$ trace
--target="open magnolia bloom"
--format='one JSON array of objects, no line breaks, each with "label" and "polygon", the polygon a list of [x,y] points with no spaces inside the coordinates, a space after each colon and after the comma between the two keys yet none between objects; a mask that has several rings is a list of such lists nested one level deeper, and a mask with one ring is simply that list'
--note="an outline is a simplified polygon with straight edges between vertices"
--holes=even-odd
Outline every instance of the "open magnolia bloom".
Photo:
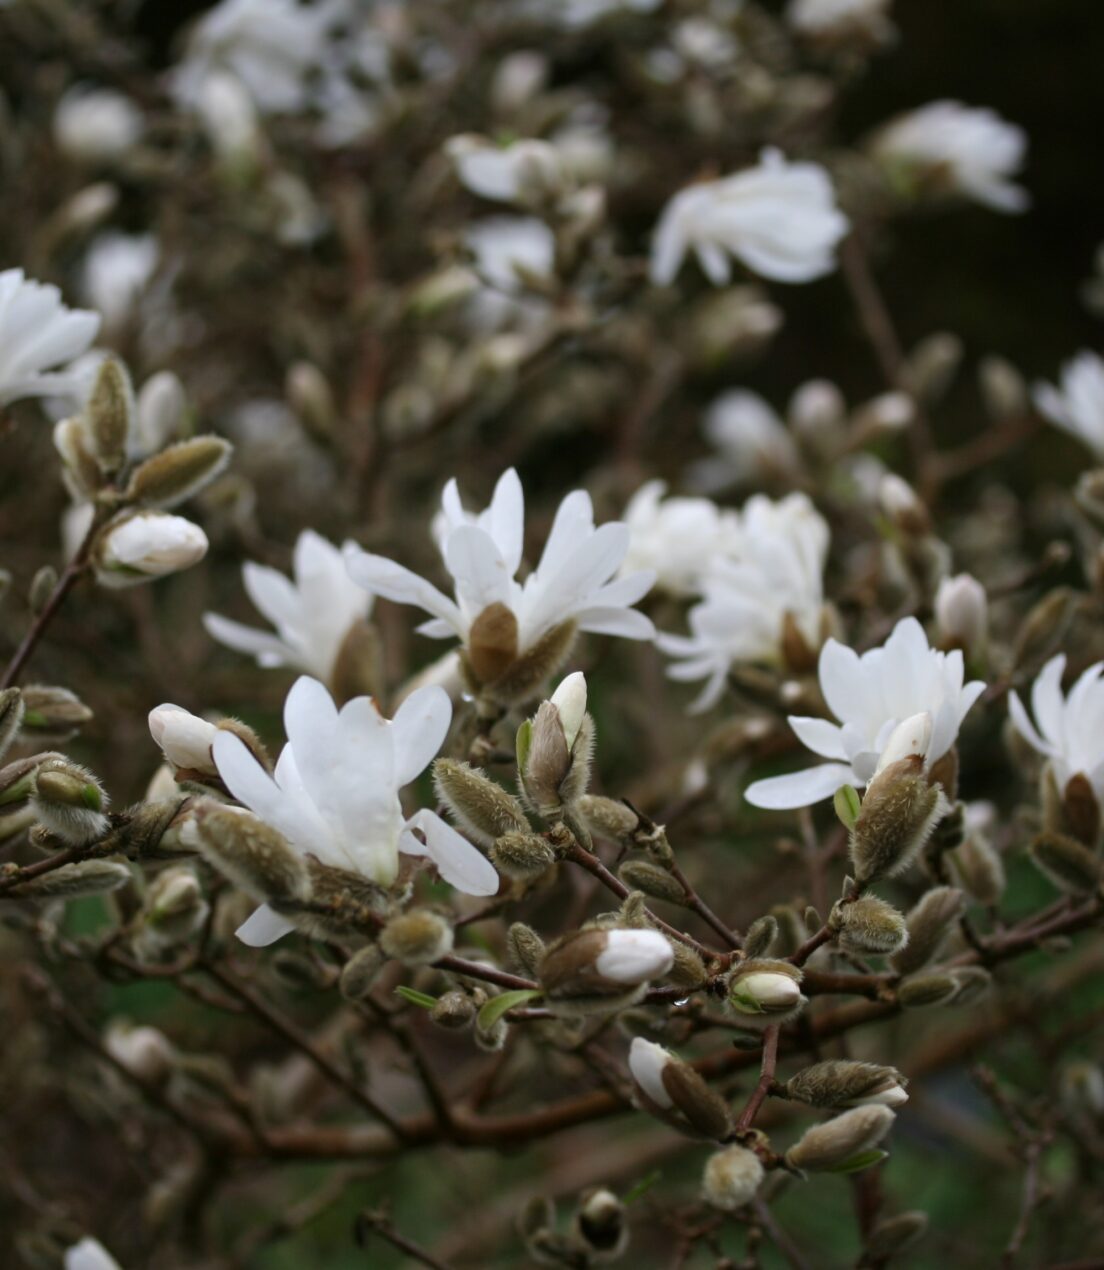
[{"label": "open magnolia bloom", "polygon": [[[405,818],[398,791],[416,778],[437,754],[450,726],[452,707],[445,690],[432,685],[410,694],[391,721],[383,718],[370,697],[355,697],[339,711],[322,683],[305,676],[298,680],[286,698],[284,717],[288,740],[271,776],[241,739],[228,732],[218,732],[212,743],[212,756],[226,788],[259,818],[283,835],[297,852],[332,867],[356,873],[385,888],[397,880],[400,853],[431,858],[444,880],[469,895],[492,895],[498,890],[498,874],[486,858],[433,811],[424,808]],[[294,929],[294,923],[264,904],[237,932],[250,946],[266,946]]]},{"label": "open magnolia bloom", "polygon": [[650,619],[630,608],[652,587],[654,573],[642,570],[612,581],[629,549],[630,530],[616,521],[595,527],[590,497],[583,491],[574,491],[561,502],[539,562],[523,583],[516,580],[523,554],[524,498],[518,474],[511,468],[498,481],[490,507],[477,515],[464,511],[455,479],[444,488],[438,539],[446,567],[454,581],[453,599],[405,567],[349,544],[344,551],[349,575],[362,586],[395,602],[417,605],[433,616],[417,630],[432,638],[460,637],[464,645],[464,665],[475,686],[507,704],[530,695],[561,663],[577,630],[648,640],[655,634]]},{"label": "open magnolia bloom", "polygon": [[1064,793],[1072,778],[1080,774],[1087,779],[1099,805],[1104,805],[1104,662],[1096,662],[1082,674],[1064,699],[1060,688],[1066,664],[1065,654],[1059,654],[1046,663],[1033,684],[1030,700],[1035,720],[1033,724],[1018,694],[1011,691],[1008,704],[1013,724],[1030,745],[1049,760],[1060,792]]},{"label": "open magnolia bloom", "polygon": [[673,282],[687,253],[693,251],[707,277],[716,286],[727,286],[732,276],[731,255],[762,277],[789,283],[807,282],[831,272],[836,266],[835,250],[850,224],[836,205],[832,182],[825,169],[814,163],[789,163],[778,150],[766,149],[757,166],[719,180],[695,184],[677,193],[665,207],[654,236],[651,259],[651,280],[662,287]]},{"label": "open magnolia bloom", "polygon": [[931,729],[925,748],[925,768],[929,768],[951,750],[964,717],[986,687],[981,681],[964,682],[964,660],[960,649],[945,653],[932,650],[920,622],[911,617],[900,620],[883,646],[860,654],[830,638],[821,651],[818,669],[820,687],[826,703],[840,723],[824,719],[791,716],[788,721],[801,742],[816,754],[833,761],[791,774],[754,782],[744,795],[755,806],[771,809],[801,808],[830,797],[845,784],[863,787],[870,782],[898,726],[915,716],[930,715]]},{"label": "open magnolia bloom", "polygon": [[1033,386],[1032,398],[1037,409],[1052,422],[1081,441],[1092,450],[1097,459],[1104,461],[1104,360],[1091,351],[1082,351],[1062,366],[1060,388],[1042,381]]},{"label": "open magnolia bloom", "polygon": [[74,377],[64,371],[45,372],[75,360],[88,350],[100,327],[101,317],[94,312],[68,309],[62,302],[59,290],[54,286],[26,279],[22,269],[0,270],[0,407],[25,397],[70,396],[80,389]]},{"label": "open magnolia bloom", "polygon": [[714,560],[735,555],[740,536],[738,513],[720,508],[706,497],[665,497],[666,482],[652,479],[640,487],[626,506],[623,518],[631,533],[629,549],[620,569],[624,575],[645,567],[656,574],[656,587],[674,596],[694,595]]},{"label": "open magnolia bloom", "polygon": [[237,651],[253,655],[260,667],[289,667],[306,672],[327,683],[331,682],[338,656],[351,628],[368,617],[373,596],[349,580],[340,550],[312,530],[304,530],[297,539],[293,560],[294,581],[270,567],[246,561],[242,570],[245,589],[257,609],[276,627],[276,634],[251,627],[210,612],[203,615],[204,626],[216,640]]},{"label": "open magnolia bloom", "polygon": [[804,494],[795,493],[775,503],[761,494],[750,499],[740,515],[730,559],[716,559],[702,586],[703,599],[689,611],[690,635],[660,634],[655,642],[662,651],[678,660],[667,670],[671,678],[687,682],[707,678],[706,686],[690,708],[695,712],[706,710],[720,699],[730,667],[739,663],[783,665],[797,669],[810,664],[822,641],[825,622],[822,576],[829,543],[828,526]]}]

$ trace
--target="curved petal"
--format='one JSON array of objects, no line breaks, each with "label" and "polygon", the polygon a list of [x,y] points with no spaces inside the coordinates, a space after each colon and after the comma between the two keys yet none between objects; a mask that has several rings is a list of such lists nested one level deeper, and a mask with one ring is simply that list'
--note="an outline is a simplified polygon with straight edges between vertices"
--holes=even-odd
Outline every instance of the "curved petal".
[{"label": "curved petal", "polygon": [[1029,716],[1017,692],[1013,690],[1009,695],[1009,712],[1014,726],[1028,743],[1041,754],[1052,757],[1057,753],[1056,748],[1043,738],[1036,729]]},{"label": "curved petal", "polygon": [[452,716],[452,704],[447,692],[440,685],[428,685],[414,691],[403,701],[395,715],[391,725],[394,750],[394,781],[397,788],[401,788],[415,779],[438,753],[448,732]]},{"label": "curved petal", "polygon": [[[428,854],[435,864],[443,879],[458,890],[473,896],[488,896],[496,894],[499,888],[499,877],[492,864],[470,843],[433,811],[423,808],[410,818],[400,840],[400,850],[412,854]],[[412,829],[421,830],[426,839],[424,848],[413,838]],[[412,839],[418,849],[411,851],[408,845]]]},{"label": "curved petal", "polygon": [[475,525],[463,525],[449,533],[444,546],[444,558],[446,566],[456,582],[458,599],[469,607],[469,611],[477,613],[495,602],[510,604],[512,575],[494,538],[483,529]]},{"label": "curved petal", "polygon": [[640,640],[652,640],[655,635],[655,628],[650,618],[634,609],[615,607],[594,606],[581,610],[575,615],[579,631],[618,636],[624,638]]},{"label": "curved petal", "polygon": [[267,668],[298,664],[294,652],[275,635],[214,613],[205,613],[202,617],[203,624],[208,633],[218,642],[236,651],[254,656],[259,664]]},{"label": "curved petal", "polygon": [[1064,737],[1063,716],[1064,718],[1061,684],[1066,664],[1065,654],[1058,654],[1050,659],[1043,667],[1033,685],[1031,694],[1032,708],[1038,728],[1045,737],[1055,746],[1062,747]]},{"label": "curved petal", "polygon": [[346,568],[353,581],[366,589],[395,602],[414,605],[423,609],[434,617],[446,622],[460,635],[464,635],[465,627],[457,605],[430,583],[404,567],[384,557],[369,553],[351,543],[345,547],[343,552]]},{"label": "curved petal", "polygon": [[819,658],[818,673],[821,690],[827,704],[835,716],[842,721],[863,717],[869,697],[869,687],[859,656],[850,648],[831,637],[824,645]]},{"label": "curved petal", "polygon": [[236,929],[235,934],[240,941],[250,947],[267,947],[296,929],[295,924],[264,903],[257,908],[249,918]]},{"label": "curved petal", "polygon": [[788,716],[788,723],[800,741],[809,749],[820,756],[832,759],[847,760],[849,756],[845,747],[839,726],[821,718],[794,716]]},{"label": "curved petal", "polygon": [[795,809],[809,806],[833,795],[839,788],[855,779],[850,767],[843,764],[829,763],[781,776],[753,782],[744,792],[745,800],[757,807],[773,810]]},{"label": "curved petal", "polygon": [[515,469],[510,467],[498,480],[487,515],[490,533],[498,546],[511,577],[517,572],[521,562],[523,551],[524,521],[524,496],[520,480]]}]

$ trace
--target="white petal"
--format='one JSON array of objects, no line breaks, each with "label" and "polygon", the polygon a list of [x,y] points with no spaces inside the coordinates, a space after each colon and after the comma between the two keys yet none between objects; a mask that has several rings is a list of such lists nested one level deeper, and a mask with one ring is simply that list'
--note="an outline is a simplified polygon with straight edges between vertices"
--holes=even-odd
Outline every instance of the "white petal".
[{"label": "white petal", "polygon": [[1055,756],[1056,748],[1040,736],[1029,716],[1017,692],[1013,690],[1009,695],[1009,711],[1013,724],[1028,743],[1040,753],[1049,756]]},{"label": "white petal", "polygon": [[579,630],[597,634],[604,634],[639,640],[649,640],[655,637],[655,628],[650,618],[634,609],[599,607],[586,607],[575,614]]},{"label": "white petal", "polygon": [[809,806],[831,796],[845,784],[851,783],[855,778],[851,768],[842,764],[829,763],[781,776],[758,781],[747,788],[743,797],[751,804],[761,808],[775,810],[793,809]]},{"label": "white petal", "polygon": [[862,716],[869,698],[869,690],[859,657],[853,650],[830,637],[822,648],[818,665],[818,673],[821,690],[827,704],[835,716],[842,721]]},{"label": "white petal", "polygon": [[[492,864],[471,844],[434,812],[423,808],[410,818],[400,841],[400,850],[410,854],[428,854],[435,863],[442,878],[456,889],[473,896],[489,896],[498,893],[499,877]],[[414,828],[420,830],[426,838],[424,851],[411,832]]]},{"label": "white petal", "polygon": [[512,572],[508,568],[495,540],[484,530],[474,525],[463,525],[449,533],[444,548],[445,565],[456,581],[458,597],[469,612],[478,613],[488,606],[497,602],[509,605],[511,598]]},{"label": "white petal", "polygon": [[232,649],[255,657],[260,665],[270,668],[283,665],[295,664],[295,656],[292,650],[276,636],[268,632],[254,628],[214,613],[204,613],[202,619],[204,627],[215,640]]},{"label": "white petal", "polygon": [[438,753],[448,732],[452,716],[452,704],[447,692],[439,685],[428,685],[411,693],[403,702],[394,716],[391,726],[394,749],[394,781],[396,788],[401,788],[415,779]]},{"label": "white petal", "polygon": [[839,726],[824,719],[810,717],[790,716],[788,720],[789,725],[803,745],[820,756],[833,759],[847,760],[849,756],[843,741]]},{"label": "white petal", "polygon": [[450,625],[456,633],[463,634],[465,627],[456,604],[430,583],[399,564],[380,556],[369,553],[354,545],[347,545],[343,552],[347,571],[354,582],[368,590],[398,603],[415,605]]},{"label": "white petal", "polygon": [[1042,734],[1053,744],[1061,748],[1064,742],[1062,682],[1066,661],[1064,654],[1058,654],[1046,663],[1035,680],[1032,690],[1032,707],[1036,722]]},{"label": "white petal", "polygon": [[512,577],[520,566],[523,550],[524,520],[524,497],[520,480],[515,469],[509,468],[498,480],[489,509],[490,531],[501,552],[507,569]]},{"label": "white petal", "polygon": [[261,905],[253,913],[235,932],[238,940],[251,947],[267,947],[296,929],[294,924],[267,905]]}]

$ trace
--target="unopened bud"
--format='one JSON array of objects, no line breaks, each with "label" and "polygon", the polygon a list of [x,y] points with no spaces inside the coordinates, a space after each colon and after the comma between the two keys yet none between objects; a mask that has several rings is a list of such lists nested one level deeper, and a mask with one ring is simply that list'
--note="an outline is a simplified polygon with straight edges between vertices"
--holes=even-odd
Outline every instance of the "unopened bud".
[{"label": "unopened bud", "polygon": [[881,394],[868,401],[857,410],[855,416],[856,429],[879,432],[899,432],[910,426],[916,419],[916,403],[908,393],[895,391]]},{"label": "unopened bud", "polygon": [[942,397],[952,382],[963,355],[963,344],[958,336],[944,331],[922,339],[910,353],[904,371],[904,377],[910,389],[918,398],[930,404]]},{"label": "unopened bud", "polygon": [[712,1155],[706,1163],[702,1184],[704,1197],[710,1205],[723,1211],[732,1211],[742,1208],[754,1198],[764,1178],[763,1165],[755,1152],[744,1147],[733,1145]]},{"label": "unopened bud", "polygon": [[790,1167],[809,1172],[844,1171],[874,1163],[884,1157],[884,1153],[875,1149],[893,1125],[896,1114],[886,1106],[870,1105],[855,1108],[811,1129],[786,1153],[785,1160]]},{"label": "unopened bud", "polygon": [[88,499],[94,496],[104,480],[93,450],[87,422],[82,415],[60,420],[55,426],[53,433],[53,443],[63,463],[63,477],[70,494],[76,499]]},{"label": "unopened bud", "polygon": [[883,1263],[910,1247],[921,1239],[928,1229],[929,1219],[923,1211],[913,1210],[879,1221],[872,1230],[867,1240],[865,1251],[868,1259],[872,1264]]},{"label": "unopened bud", "polygon": [[961,917],[965,909],[965,898],[960,890],[943,885],[927,892],[908,914],[906,920],[909,942],[891,960],[894,970],[902,976],[916,972],[935,959],[951,926]]},{"label": "unopened bud", "polygon": [[88,770],[63,758],[49,759],[39,766],[35,778],[35,792],[32,803],[36,817],[50,832],[70,845],[81,846],[97,841],[105,835],[109,826],[108,817],[104,814],[108,803],[107,797],[96,777]]},{"label": "unopened bud", "polygon": [[530,834],[529,823],[518,800],[501,786],[467,763],[441,757],[433,765],[434,786],[438,796],[459,823],[477,843],[488,846],[496,839],[509,834]]},{"label": "unopened bud", "polygon": [[132,876],[128,867],[124,863],[98,859],[64,865],[14,887],[9,894],[23,898],[36,899],[73,898],[110,893],[129,883]]},{"label": "unopened bud", "polygon": [[141,583],[191,567],[205,556],[208,546],[207,537],[198,526],[181,517],[158,512],[142,512],[117,518],[102,533],[97,543],[95,562],[98,582],[108,587],[119,588]]},{"label": "unopened bud", "polygon": [[449,953],[453,946],[453,931],[447,921],[437,913],[423,909],[414,909],[389,920],[380,935],[379,945],[386,955],[410,967],[431,964]]},{"label": "unopened bud", "polygon": [[[476,670],[476,687],[484,696],[501,705],[518,705],[531,701],[548,679],[563,663],[570,652],[577,630],[575,621],[564,622],[548,631],[534,644],[519,654],[517,648],[516,619],[508,609],[476,632],[486,616],[505,607],[498,603],[489,607],[475,622],[469,635],[469,665]],[[495,676],[478,673],[476,655],[477,633],[488,645],[485,654],[493,653],[498,667]],[[496,646],[491,636],[491,627],[500,626],[500,643]],[[509,625],[505,615],[513,621],[513,649],[509,649],[510,638]]]},{"label": "unopened bud", "polygon": [[623,842],[631,837],[640,823],[637,813],[622,801],[598,795],[585,794],[577,800],[576,809],[593,833],[609,838],[614,841]]},{"label": "unopened bud", "polygon": [[42,613],[58,585],[58,576],[57,571],[52,565],[44,565],[38,569],[34,575],[29,589],[28,600],[32,615],[36,617]]},{"label": "unopened bud", "polygon": [[130,478],[125,495],[128,500],[153,508],[165,509],[173,507],[198,493],[215,479],[228,465],[232,452],[232,445],[223,438],[212,435],[204,435],[175,443],[148,458],[135,469]]},{"label": "unopened bud", "polygon": [[905,1008],[918,1008],[947,1003],[954,997],[958,989],[957,981],[949,974],[928,974],[912,977],[903,981],[897,989],[898,1002]]},{"label": "unopened bud", "polygon": [[174,1060],[174,1049],[161,1031],[149,1026],[132,1026],[114,1021],[108,1027],[104,1036],[104,1048],[111,1057],[139,1079],[155,1084],[161,1084],[171,1072]]},{"label": "unopened bud", "polygon": [[779,924],[774,916],[767,914],[753,922],[749,927],[744,939],[744,953],[747,958],[755,959],[767,956],[779,934]]},{"label": "unopened bud", "polygon": [[1013,364],[1002,357],[991,355],[981,359],[978,366],[978,380],[983,403],[990,418],[999,423],[1023,417],[1028,411],[1028,394],[1023,377]]},{"label": "unopened bud", "polygon": [[957,881],[978,903],[988,906],[996,905],[1003,894],[1007,881],[1002,858],[984,834],[971,832],[963,841],[960,846],[950,852],[947,857]]},{"label": "unopened bud", "polygon": [[143,923],[138,939],[139,946],[146,952],[156,954],[185,942],[203,926],[208,913],[208,906],[198,879],[191,869],[180,866],[167,869],[156,877],[149,888],[140,918]]},{"label": "unopened bud", "polygon": [[924,536],[930,531],[930,521],[927,509],[911,486],[896,474],[886,473],[882,478],[878,488],[878,502],[885,516],[903,533],[910,536]]},{"label": "unopened bud", "polygon": [[606,1187],[598,1187],[584,1193],[572,1223],[572,1232],[576,1239],[589,1253],[588,1264],[595,1264],[618,1259],[628,1244],[628,1225],[623,1202]]},{"label": "unopened bud", "polygon": [[487,854],[500,873],[517,881],[528,882],[543,876],[555,863],[555,852],[544,837],[530,832],[516,832],[505,834],[495,840]]},{"label": "unopened bud", "polygon": [[187,827],[183,832],[184,841],[195,847],[218,869],[255,899],[264,900],[302,901],[311,893],[307,864],[281,834],[254,815],[204,798],[192,805]]},{"label": "unopened bud", "polygon": [[890,904],[874,896],[866,896],[849,902],[837,901],[832,910],[828,923],[842,947],[855,953],[889,955],[905,947],[908,937],[904,916]]},{"label": "unopened bud", "polygon": [[325,439],[334,436],[337,414],[332,388],[322,371],[315,364],[305,361],[297,361],[289,368],[285,383],[285,389],[290,406],[307,429],[316,436]]},{"label": "unopened bud", "polygon": [[796,1012],[805,1003],[800,988],[802,973],[800,969],[788,962],[764,959],[748,959],[737,964],[728,981],[727,998],[729,1005],[742,1015],[761,1018],[765,1022],[781,1021]]},{"label": "unopened bud", "polygon": [[794,433],[817,448],[829,446],[839,437],[846,413],[846,404],[842,393],[835,383],[825,379],[815,379],[802,384],[794,393],[787,410],[787,419]]},{"label": "unopened bud", "polygon": [[697,1072],[661,1046],[639,1036],[634,1039],[630,1048],[629,1067],[635,1084],[638,1101],[644,1109],[694,1135],[716,1140],[725,1138],[730,1128],[730,1120],[727,1106],[723,1098],[709,1087]]},{"label": "unopened bud", "polygon": [[25,716],[25,704],[21,690],[15,686],[0,690],[0,758],[5,753],[23,723]]},{"label": "unopened bud", "polygon": [[1101,882],[1101,864],[1097,855],[1077,840],[1064,834],[1050,832],[1038,835],[1029,847],[1029,856],[1037,868],[1061,890],[1075,894],[1092,892]]},{"label": "unopened bud", "polygon": [[461,1030],[470,1026],[476,1017],[476,1003],[468,993],[458,990],[453,990],[442,994],[430,1011],[430,1018],[437,1025],[449,1030]]},{"label": "unopened bud", "polygon": [[1098,1064],[1087,1060],[1069,1062],[1062,1071],[1059,1084],[1060,1100],[1066,1112],[1077,1120],[1087,1119],[1091,1121],[1104,1118],[1104,1072]]},{"label": "unopened bud", "polygon": [[340,992],[347,1000],[358,1001],[366,997],[374,986],[376,979],[386,960],[377,944],[369,944],[359,950],[351,956],[342,969],[339,981]]},{"label": "unopened bud", "polygon": [[955,992],[952,1000],[955,1005],[969,1005],[987,994],[992,986],[992,977],[989,971],[979,966],[968,966],[954,969],[950,974],[955,984]]},{"label": "unopened bud", "polygon": [[546,950],[544,942],[532,928],[520,922],[513,922],[507,933],[508,963],[527,976],[535,976]]},{"label": "unopened bud", "polygon": [[531,723],[525,763],[521,775],[526,795],[542,815],[550,816],[565,805],[569,806],[585,791],[588,782],[593,733],[590,717],[586,713],[586,686],[584,677],[578,671],[564,680],[551,699],[542,703]]},{"label": "unopened bud", "polygon": [[850,854],[857,884],[864,887],[879,879],[900,872],[908,866],[927,842],[939,820],[946,814],[950,806],[940,786],[930,784],[922,771],[922,758],[914,753],[911,757],[899,759],[875,775],[864,797],[861,810],[850,835]]},{"label": "unopened bud", "polygon": [[[23,722],[24,728],[52,735],[69,733],[93,718],[93,712],[72,691],[60,687],[44,685],[28,685],[23,690],[23,703],[25,707]],[[0,740],[0,754],[4,750]]]},{"label": "unopened bud", "polygon": [[934,607],[942,643],[947,647],[963,649],[967,656],[976,658],[984,653],[988,632],[988,609],[986,593],[981,584],[969,574],[964,573],[941,581],[936,593]]},{"label": "unopened bud", "polygon": [[573,933],[551,948],[540,962],[538,976],[550,1003],[561,1002],[574,1009],[593,997],[599,999],[596,1004],[633,997],[649,980],[662,977],[671,969],[673,958],[671,946],[663,935],[654,930],[590,929]]},{"label": "unopened bud", "polygon": [[109,474],[117,471],[125,461],[128,439],[134,426],[135,412],[134,396],[129,374],[124,366],[116,357],[109,355],[101,363],[85,409],[91,449],[102,471]]},{"label": "unopened bud", "polygon": [[686,893],[684,887],[670,872],[646,861],[638,860],[630,860],[621,865],[618,871],[620,878],[632,889],[642,892],[650,897],[677,904],[686,904]]},{"label": "unopened bud", "polygon": [[850,1107],[870,1104],[896,1107],[906,1102],[905,1079],[896,1068],[852,1060],[826,1060],[806,1068],[787,1082],[785,1092],[788,1098],[819,1107]]},{"label": "unopened bud", "polygon": [[174,767],[209,776],[217,775],[217,769],[211,756],[211,746],[218,730],[216,726],[175,705],[165,703],[151,710],[149,716],[149,726],[152,737],[167,759]]},{"label": "unopened bud", "polygon": [[1018,669],[1032,666],[1048,658],[1062,643],[1078,603],[1077,593],[1067,587],[1054,587],[1028,612],[1018,632],[1014,646],[1012,666]]}]

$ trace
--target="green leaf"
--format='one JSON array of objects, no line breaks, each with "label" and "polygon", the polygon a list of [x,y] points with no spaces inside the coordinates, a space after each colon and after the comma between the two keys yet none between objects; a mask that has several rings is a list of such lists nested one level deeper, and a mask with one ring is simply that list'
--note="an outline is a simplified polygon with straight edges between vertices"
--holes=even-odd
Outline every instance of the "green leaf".
[{"label": "green leaf", "polygon": [[855,1155],[832,1168],[825,1171],[838,1174],[847,1174],[859,1172],[875,1164],[888,1157],[888,1152],[877,1148],[873,1148]]},{"label": "green leaf", "polygon": [[508,991],[490,999],[480,1009],[477,1018],[478,1027],[484,1031],[490,1031],[494,1026],[509,1010],[542,995],[540,989],[521,989]]},{"label": "green leaf", "polygon": [[853,829],[861,809],[861,802],[857,790],[849,784],[845,784],[836,791],[833,801],[836,814],[843,825],[849,830]]},{"label": "green leaf", "polygon": [[410,1003],[425,1009],[432,1009],[436,1003],[436,998],[430,995],[401,984],[394,989],[395,993]]},{"label": "green leaf", "polygon": [[627,1207],[642,1197],[663,1177],[662,1170],[657,1169],[639,1181],[623,1196],[622,1201]]}]

